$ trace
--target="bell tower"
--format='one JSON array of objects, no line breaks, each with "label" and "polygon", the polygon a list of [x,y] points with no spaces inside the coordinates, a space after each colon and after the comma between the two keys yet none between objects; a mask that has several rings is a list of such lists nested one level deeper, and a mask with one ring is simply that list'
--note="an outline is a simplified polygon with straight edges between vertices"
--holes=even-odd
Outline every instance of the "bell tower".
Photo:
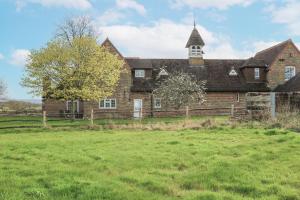
[{"label": "bell tower", "polygon": [[196,23],[194,21],[194,28],[186,45],[186,48],[188,48],[189,64],[192,66],[203,66],[204,64],[203,56],[204,52],[203,53],[203,48],[205,45],[205,44],[196,27]]}]

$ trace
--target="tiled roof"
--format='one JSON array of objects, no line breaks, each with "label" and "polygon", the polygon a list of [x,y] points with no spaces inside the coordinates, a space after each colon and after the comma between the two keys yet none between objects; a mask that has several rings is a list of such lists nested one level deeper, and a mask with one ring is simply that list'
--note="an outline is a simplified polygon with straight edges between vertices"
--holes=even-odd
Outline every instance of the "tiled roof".
[{"label": "tiled roof", "polygon": [[269,48],[264,50],[257,53],[256,54],[254,58],[257,59],[264,60],[267,65],[271,65],[275,60],[279,54],[283,51],[286,46],[287,45],[291,42],[293,41],[289,39],[289,40],[283,42]]},{"label": "tiled roof", "polygon": [[243,65],[242,64],[242,68],[247,67],[267,67],[267,66],[264,60],[260,59],[257,59],[252,57],[248,59],[247,59]]},{"label": "tiled roof", "polygon": [[195,28],[194,28],[186,45],[186,48],[188,48],[193,45],[199,45],[204,46],[205,44],[197,29]]},{"label": "tiled roof", "polygon": [[[265,83],[246,83],[245,79],[240,70],[240,68],[245,62],[245,60],[222,60],[204,59],[204,66],[189,66],[189,59],[134,59],[126,59],[129,64],[133,69],[140,68],[148,69],[152,69],[152,80],[146,80],[134,79],[133,84],[132,91],[141,92],[146,91],[151,92],[155,87],[155,83],[157,79],[159,79],[158,75],[162,67],[169,73],[176,72],[184,72],[189,74],[194,75],[197,80],[203,80],[207,81],[206,87],[207,91],[234,92],[265,91],[269,91],[269,89]],[[233,67],[236,71],[238,76],[230,76],[229,73]]]},{"label": "tiled roof", "polygon": [[300,92],[300,73],[297,74],[297,75],[288,81],[281,85],[277,86],[274,90],[276,92]]}]

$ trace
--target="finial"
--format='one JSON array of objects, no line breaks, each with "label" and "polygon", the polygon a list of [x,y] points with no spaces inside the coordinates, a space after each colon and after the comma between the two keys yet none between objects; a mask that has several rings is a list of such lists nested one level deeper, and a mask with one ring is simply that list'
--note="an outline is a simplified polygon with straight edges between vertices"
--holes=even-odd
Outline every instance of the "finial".
[{"label": "finial", "polygon": [[193,13],[194,24],[194,28],[196,28],[196,27],[195,14]]}]

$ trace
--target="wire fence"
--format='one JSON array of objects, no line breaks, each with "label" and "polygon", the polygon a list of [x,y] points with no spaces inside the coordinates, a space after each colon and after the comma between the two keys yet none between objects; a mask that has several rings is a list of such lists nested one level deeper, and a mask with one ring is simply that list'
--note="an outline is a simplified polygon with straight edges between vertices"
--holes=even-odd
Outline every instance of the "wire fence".
[{"label": "wire fence", "polygon": [[180,118],[195,116],[232,116],[245,114],[246,111],[244,107],[236,107],[233,106],[229,107],[205,108],[189,109],[187,106],[185,109],[173,110],[144,110],[142,109],[131,112],[127,110],[122,111],[114,110],[92,110],[86,113],[80,113],[76,112],[73,114],[69,112],[57,112],[35,111],[29,111],[23,112],[19,111],[5,112],[0,112],[0,130],[7,129],[39,128],[50,126],[53,127],[73,127],[88,126],[96,124],[97,125],[107,125],[111,123],[126,124],[136,122],[136,119],[143,120],[151,120],[159,122],[161,118],[171,118],[182,117]]}]

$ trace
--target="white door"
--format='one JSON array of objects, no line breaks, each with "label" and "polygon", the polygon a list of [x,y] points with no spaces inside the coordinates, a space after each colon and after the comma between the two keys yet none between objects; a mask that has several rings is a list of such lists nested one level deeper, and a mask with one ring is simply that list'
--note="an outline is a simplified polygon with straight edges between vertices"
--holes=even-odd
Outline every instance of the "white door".
[{"label": "white door", "polygon": [[142,116],[142,99],[134,99],[134,116],[132,117],[137,118],[141,118]]}]

